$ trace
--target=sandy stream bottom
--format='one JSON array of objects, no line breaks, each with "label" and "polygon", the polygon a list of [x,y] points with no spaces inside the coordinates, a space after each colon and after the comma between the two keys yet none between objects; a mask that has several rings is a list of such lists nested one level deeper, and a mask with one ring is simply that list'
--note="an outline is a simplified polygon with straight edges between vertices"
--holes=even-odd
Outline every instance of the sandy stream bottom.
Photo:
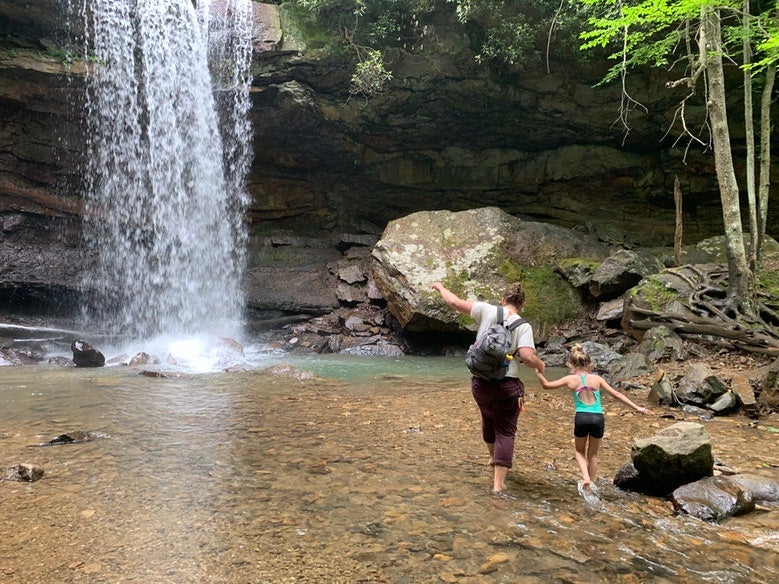
[{"label": "sandy stream bottom", "polygon": [[[685,418],[678,410],[655,408],[655,412],[675,415],[676,419],[640,416],[612,401],[606,402],[607,432],[600,458],[600,501],[591,505],[577,495],[578,472],[573,458],[571,403],[562,395],[528,384],[527,410],[521,417],[515,464],[507,479],[507,498],[492,497],[490,471],[467,381],[441,380],[394,374],[376,376],[370,383],[348,384],[332,380],[273,377],[254,372],[148,379],[131,370],[30,372],[21,368],[3,368],[0,390],[0,469],[23,462],[41,465],[47,474],[37,483],[0,482],[0,580],[5,583],[48,584],[71,582],[207,583],[496,582],[779,582],[779,506],[766,506],[749,515],[714,525],[675,515],[668,501],[613,490],[610,479],[629,455],[631,442]],[[738,416],[703,422],[712,439],[715,459],[734,468],[777,478],[779,459],[779,419],[752,420]],[[86,443],[49,447],[33,446],[73,429],[96,431],[104,436]]]}]

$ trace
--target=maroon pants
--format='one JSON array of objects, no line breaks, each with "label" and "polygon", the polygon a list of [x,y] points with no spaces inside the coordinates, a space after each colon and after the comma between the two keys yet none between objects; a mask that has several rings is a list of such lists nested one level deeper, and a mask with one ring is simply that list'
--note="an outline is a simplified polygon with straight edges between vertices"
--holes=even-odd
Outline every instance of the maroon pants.
[{"label": "maroon pants", "polygon": [[494,444],[493,464],[512,468],[515,438],[520,410],[519,399],[524,396],[524,386],[518,378],[505,378],[499,381],[489,381],[473,376],[471,383],[472,394],[481,411],[483,441],[488,444]]}]

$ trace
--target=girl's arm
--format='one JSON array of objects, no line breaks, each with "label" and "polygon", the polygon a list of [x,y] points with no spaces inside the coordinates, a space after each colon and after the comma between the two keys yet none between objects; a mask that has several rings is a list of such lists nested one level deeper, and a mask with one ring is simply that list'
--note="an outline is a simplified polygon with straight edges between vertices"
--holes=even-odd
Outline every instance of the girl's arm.
[{"label": "girl's arm", "polygon": [[626,396],[612,387],[601,377],[598,376],[597,377],[599,381],[600,389],[605,389],[610,395],[634,409],[640,413],[645,414],[649,414],[653,413],[649,409],[637,405]]},{"label": "girl's arm", "polygon": [[568,386],[570,376],[565,376],[557,380],[552,381],[548,381],[540,371],[537,368],[535,371],[538,378],[541,384],[544,389],[553,389],[561,387]]}]

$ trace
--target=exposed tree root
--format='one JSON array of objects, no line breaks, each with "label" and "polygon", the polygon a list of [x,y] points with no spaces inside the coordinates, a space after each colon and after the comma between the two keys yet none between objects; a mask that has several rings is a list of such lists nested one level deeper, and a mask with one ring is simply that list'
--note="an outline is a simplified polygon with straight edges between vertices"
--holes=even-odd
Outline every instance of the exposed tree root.
[{"label": "exposed tree root", "polygon": [[665,288],[675,295],[673,299],[660,303],[642,301],[640,294],[630,298],[626,303],[623,324],[626,329],[641,333],[654,327],[665,326],[684,337],[711,336],[728,340],[736,347],[745,351],[760,353],[772,356],[779,356],[779,314],[759,297],[756,314],[743,311],[745,304],[727,296],[727,268],[712,264],[700,266],[689,265],[667,270],[658,278]]}]

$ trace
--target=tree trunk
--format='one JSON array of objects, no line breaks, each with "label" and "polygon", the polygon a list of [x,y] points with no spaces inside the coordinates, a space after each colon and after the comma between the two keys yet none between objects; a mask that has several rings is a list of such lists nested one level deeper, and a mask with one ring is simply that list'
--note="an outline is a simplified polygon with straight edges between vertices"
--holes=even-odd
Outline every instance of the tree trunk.
[{"label": "tree trunk", "polygon": [[[744,114],[746,149],[746,182],[749,217],[750,243],[748,254],[748,262],[751,270],[756,274],[757,270],[757,261],[759,233],[758,222],[758,211],[755,178],[755,162],[756,156],[755,151],[754,120],[751,72],[746,67],[743,71],[744,89]],[[744,12],[740,15],[743,20],[743,64],[747,65],[751,63],[750,0],[744,0],[743,5]]]},{"label": "tree trunk", "polygon": [[747,315],[754,315],[756,311],[756,296],[754,275],[749,267],[746,255],[740,211],[739,192],[732,157],[731,146],[726,107],[726,98],[722,57],[722,45],[720,15],[717,9],[705,8],[702,15],[701,56],[707,66],[708,104],[709,114],[711,123],[716,172],[718,180],[722,206],[729,279],[728,286],[728,299],[733,308]]},{"label": "tree trunk", "polygon": [[771,157],[771,118],[772,96],[776,74],[776,64],[770,64],[767,69],[765,75],[765,82],[761,102],[760,169],[758,196],[759,205],[757,259],[759,264],[762,256],[762,248],[766,233],[767,213],[769,201]]},{"label": "tree trunk", "polygon": [[[776,75],[776,61],[768,65],[765,74],[765,80],[761,102],[760,166],[758,194],[758,240],[757,259],[759,264],[761,259],[763,243],[765,238],[770,185],[771,151],[771,135],[772,131],[771,116],[772,97]],[[779,5],[775,5],[773,16],[773,25],[779,25]],[[776,48],[770,56],[777,57]]]},{"label": "tree trunk", "polygon": [[674,182],[675,219],[674,256],[674,261],[676,266],[681,265],[681,251],[683,239],[683,223],[682,200],[682,192],[680,182],[677,175]]}]

